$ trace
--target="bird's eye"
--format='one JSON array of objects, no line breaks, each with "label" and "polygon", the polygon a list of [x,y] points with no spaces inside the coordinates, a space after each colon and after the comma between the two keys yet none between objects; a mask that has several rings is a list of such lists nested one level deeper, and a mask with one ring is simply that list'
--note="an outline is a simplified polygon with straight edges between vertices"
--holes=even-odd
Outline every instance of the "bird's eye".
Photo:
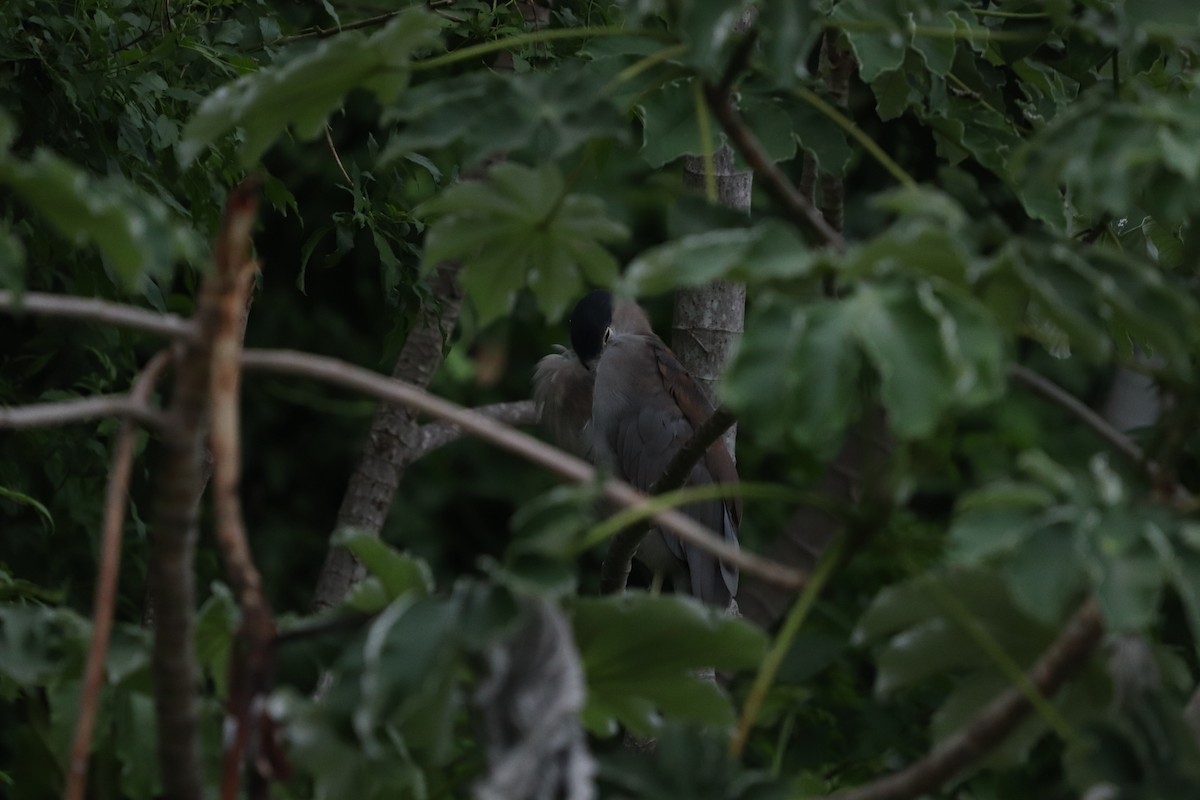
[{"label": "bird's eye", "polygon": [[613,330],[611,326],[606,328],[604,332],[602,341],[604,345],[607,345],[609,341],[613,334]]}]

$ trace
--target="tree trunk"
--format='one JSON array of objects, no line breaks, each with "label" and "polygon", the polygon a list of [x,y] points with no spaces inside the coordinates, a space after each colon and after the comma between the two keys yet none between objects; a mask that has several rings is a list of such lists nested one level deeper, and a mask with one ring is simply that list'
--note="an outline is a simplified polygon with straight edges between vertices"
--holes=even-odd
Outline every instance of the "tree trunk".
[{"label": "tree trunk", "polygon": [[[361,457],[349,481],[334,529],[353,528],[379,534],[386,520],[403,473],[419,451],[421,442],[420,426],[414,416],[401,405],[383,404],[376,411]],[[458,319],[463,296],[457,281],[460,263],[439,264],[433,280],[433,294],[439,305],[437,312],[422,317],[409,333],[391,376],[425,387],[443,360],[443,348]],[[363,577],[362,567],[347,549],[331,546],[322,568],[312,602],[313,611],[318,611],[338,605],[344,600],[352,586]]]},{"label": "tree trunk", "polygon": [[[734,346],[744,329],[746,292],[744,285],[725,282],[715,282],[707,286],[681,290],[676,294],[671,346],[683,365],[712,396],[716,397],[715,386],[723,372]],[[750,213],[753,174],[748,171],[736,171],[734,153],[727,145],[714,153],[713,162],[718,202],[728,207]],[[705,165],[703,157],[686,157],[684,164],[684,184],[702,192],[705,186]],[[731,456],[735,456],[736,425],[725,433],[723,440]]]}]

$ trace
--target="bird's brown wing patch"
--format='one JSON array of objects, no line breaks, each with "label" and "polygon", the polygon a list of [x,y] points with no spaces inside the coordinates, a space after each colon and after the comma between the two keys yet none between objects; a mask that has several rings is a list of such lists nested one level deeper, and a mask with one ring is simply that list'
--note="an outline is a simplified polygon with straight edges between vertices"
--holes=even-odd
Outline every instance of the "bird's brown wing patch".
[{"label": "bird's brown wing patch", "polygon": [[[712,403],[671,351],[660,340],[654,344],[654,351],[659,373],[666,389],[694,430],[700,427],[714,413]],[[710,447],[705,456],[704,463],[715,483],[737,483],[739,479],[736,467],[722,441],[718,440]],[[740,526],[742,514],[741,497],[726,497],[726,503],[732,515],[735,526]]]}]

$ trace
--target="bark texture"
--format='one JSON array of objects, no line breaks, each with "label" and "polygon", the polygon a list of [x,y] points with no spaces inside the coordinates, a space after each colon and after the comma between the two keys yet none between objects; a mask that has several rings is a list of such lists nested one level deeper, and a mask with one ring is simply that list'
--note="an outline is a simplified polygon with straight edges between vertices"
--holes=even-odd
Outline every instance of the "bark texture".
[{"label": "bark texture", "polygon": [[[725,368],[736,342],[744,330],[746,292],[744,285],[725,282],[715,282],[706,286],[678,291],[676,295],[671,343],[672,351],[712,399],[716,397],[716,385]],[[753,173],[736,169],[734,152],[728,147],[723,147],[714,153],[713,163],[718,203],[749,214],[751,203]],[[689,187],[703,192],[705,185],[705,163],[703,158],[686,157],[684,163],[684,184]],[[730,455],[735,458],[736,425],[725,433],[723,441]]]},{"label": "bark texture", "polygon": [[[378,534],[384,525],[404,471],[421,448],[421,429],[415,416],[400,404],[384,403],[377,409],[360,459],[350,479],[335,524],[335,530],[350,527]],[[423,316],[410,332],[392,372],[393,377],[425,388],[442,361],[444,346],[458,319],[463,295],[457,281],[460,263],[440,264],[434,276],[432,289],[439,306],[436,313]],[[312,604],[314,612],[341,604],[353,584],[363,577],[362,567],[348,550],[334,546],[329,551],[319,577]]]}]

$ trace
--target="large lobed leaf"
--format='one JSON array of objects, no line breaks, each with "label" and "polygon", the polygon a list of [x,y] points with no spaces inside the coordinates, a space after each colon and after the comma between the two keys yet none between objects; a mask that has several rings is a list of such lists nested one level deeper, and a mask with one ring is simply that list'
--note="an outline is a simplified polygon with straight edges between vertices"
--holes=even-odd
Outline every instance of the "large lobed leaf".
[{"label": "large lobed leaf", "polygon": [[[93,244],[107,260],[126,289],[140,288],[147,276],[168,277],[178,261],[198,263],[204,251],[197,235],[183,224],[168,206],[119,175],[97,178],[54,153],[39,148],[27,161],[8,153],[7,146],[15,131],[10,118],[0,113],[0,183],[12,189],[28,206],[48,220],[59,233],[76,245]],[[0,228],[0,286],[20,286],[24,270],[24,246],[4,228]]]},{"label": "large lobed leaf", "polygon": [[762,632],[742,621],[724,615],[689,598],[631,593],[609,598],[581,598],[569,609],[575,637],[587,678],[588,696],[582,722],[595,733],[610,735],[619,723],[637,735],[651,735],[666,718],[728,726],[733,718],[729,700],[716,685],[695,674],[697,670],[749,668],[759,663],[766,646]]},{"label": "large lobed leaf", "polygon": [[435,46],[439,25],[435,17],[423,9],[414,7],[400,14],[379,31],[369,36],[352,30],[323,41],[312,50],[283,63],[239,78],[206,98],[188,122],[177,150],[181,162],[188,165],[208,146],[237,127],[245,132],[241,151],[243,163],[253,164],[290,124],[302,138],[313,138],[322,131],[327,117],[341,105],[344,96],[356,87],[371,90],[382,102],[389,103],[408,85],[410,59],[415,52]]},{"label": "large lobed leaf", "polygon": [[606,287],[617,275],[617,262],[601,243],[622,239],[628,234],[624,226],[607,216],[604,203],[598,196],[568,193],[561,173],[550,163],[534,168],[507,162],[493,167],[484,182],[464,182],[450,187],[417,210],[432,221],[427,235],[424,262],[426,269],[444,261],[461,260],[464,266],[462,281],[483,325],[510,310],[520,289],[529,286],[546,316],[556,319],[585,291],[587,283]]}]

